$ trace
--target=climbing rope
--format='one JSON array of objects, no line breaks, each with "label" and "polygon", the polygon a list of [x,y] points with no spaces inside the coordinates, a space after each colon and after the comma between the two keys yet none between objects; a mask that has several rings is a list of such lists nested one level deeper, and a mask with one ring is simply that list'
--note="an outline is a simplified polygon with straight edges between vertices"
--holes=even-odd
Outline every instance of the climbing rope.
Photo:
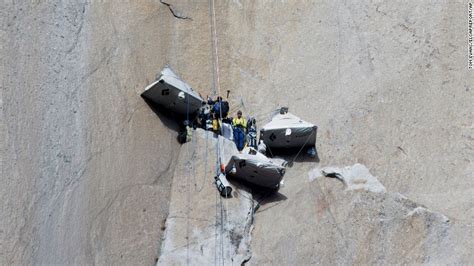
[{"label": "climbing rope", "polygon": [[217,265],[217,252],[218,234],[218,200],[219,194],[217,190],[216,189],[215,204],[215,240],[214,257],[214,265]]},{"label": "climbing rope", "polygon": [[310,138],[312,135],[312,133],[310,133],[307,138],[305,142],[301,147],[296,155],[290,163],[293,164],[293,163],[297,158],[301,152],[308,142]]},{"label": "climbing rope", "polygon": [[220,73],[219,64],[218,49],[218,45],[216,21],[215,8],[215,4],[214,0],[210,0],[210,5],[212,8],[212,12],[211,17],[212,21],[211,26],[212,32],[213,44],[214,52],[213,50],[214,55],[215,67],[215,75],[216,81],[217,95],[220,95]]},{"label": "climbing rope", "polygon": [[268,151],[269,151],[272,158],[275,156],[273,154],[270,147],[268,145],[267,147]]},{"label": "climbing rope", "polygon": [[[213,87],[211,91],[211,96],[220,96],[220,70],[219,66],[218,45],[216,19],[215,4],[214,0],[209,0],[209,8],[211,20],[211,28],[213,55],[213,65],[214,69],[213,74]],[[220,203],[220,214],[221,218],[220,225],[221,233],[220,253],[222,261],[222,265],[224,265],[224,243],[223,239],[224,233],[224,215],[225,209],[222,203],[222,199],[223,198],[219,197]],[[216,165],[216,176],[220,173],[221,158],[221,154],[224,154],[224,147],[222,147],[222,153],[221,150],[219,138],[217,138],[216,145],[217,152]],[[220,118],[220,122],[222,122],[222,108],[220,108],[219,116]],[[217,228],[217,199],[216,197],[216,230]],[[215,254],[215,265],[217,265],[217,251]],[[216,251],[217,249],[217,233],[216,235]],[[219,101],[218,104],[222,105],[222,101]]]},{"label": "climbing rope", "polygon": [[[220,221],[220,245],[219,243],[220,258],[222,261],[222,265],[224,265],[224,258],[225,260],[224,253],[224,208],[222,200],[223,199],[219,196]],[[220,174],[221,151],[219,138],[217,138],[216,143],[216,158],[217,156],[216,165],[216,175]],[[216,202],[216,222],[217,220],[217,200]],[[216,251],[217,249],[217,241],[216,243]],[[216,229],[217,227],[217,222],[216,224]],[[218,193],[217,191],[216,189],[216,193]],[[217,259],[216,257],[216,261],[217,263]]]},{"label": "climbing rope", "polygon": [[[189,178],[186,178],[186,195],[187,193],[186,200],[186,252],[186,264],[189,265],[189,257],[190,259],[189,252],[189,225],[190,203],[190,193]],[[186,119],[187,123],[185,126],[186,134],[186,138],[188,137],[189,117],[189,95],[185,98],[187,99],[186,104]],[[191,148],[188,146],[187,152],[188,162],[187,160],[188,168],[187,166],[188,172],[188,176],[192,175],[191,174],[191,165],[192,155],[189,150]]]},{"label": "climbing rope", "polygon": [[[187,206],[186,225],[186,244],[187,248],[186,255],[186,263],[188,266],[190,261],[189,246],[189,225],[190,207],[190,189],[189,182],[188,178],[186,178],[187,182],[186,181],[187,187],[186,185],[187,189]],[[190,167],[189,166],[189,171],[191,171]]]},{"label": "climbing rope", "polygon": [[[197,184],[195,184],[195,188],[197,192],[201,192],[204,186],[205,180],[208,175],[208,157],[209,139],[209,135],[206,131],[205,137],[206,135],[206,142],[204,152],[204,169],[203,182],[201,182],[201,188],[200,186],[199,189]],[[193,139],[194,141],[194,138]]]}]

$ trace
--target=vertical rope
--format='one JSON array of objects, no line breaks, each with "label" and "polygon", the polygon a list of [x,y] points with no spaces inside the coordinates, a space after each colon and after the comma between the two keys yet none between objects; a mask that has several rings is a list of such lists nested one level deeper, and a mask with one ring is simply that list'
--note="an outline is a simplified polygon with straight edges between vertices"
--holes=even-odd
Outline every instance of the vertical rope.
[{"label": "vertical rope", "polygon": [[[220,94],[221,90],[220,85],[220,70],[219,66],[218,45],[217,30],[216,21],[215,0],[209,0],[209,8],[211,19],[212,50],[213,58],[213,87],[211,91],[211,96],[221,96]],[[220,253],[222,261],[223,266],[225,261],[224,252],[224,212],[225,210],[222,202],[222,198],[219,196],[220,214],[220,225],[221,229],[220,246]],[[216,147],[217,150],[216,155],[217,155],[216,162],[216,175],[220,174],[221,156],[224,153],[224,147],[222,147],[222,152],[221,150],[219,138],[217,138],[217,142]],[[221,99],[218,103],[220,106],[220,121],[217,121],[222,123],[222,102]],[[216,235],[216,242],[215,261],[215,265],[217,265],[217,233]],[[217,232],[217,206],[218,202],[216,196],[216,234]]]},{"label": "vertical rope", "polygon": [[[214,81],[215,88],[214,89],[214,96],[216,93],[217,90],[217,95],[220,96],[220,74],[218,52],[218,46],[216,21],[215,8],[215,4],[214,0],[210,0],[211,10],[211,18],[212,22],[211,24],[213,44],[214,70],[215,75],[214,76],[215,80]],[[222,259],[222,263],[224,262],[223,245],[223,209],[222,200],[219,196],[220,210],[220,225],[221,229],[220,246],[220,255]],[[219,138],[217,138],[217,148],[216,173],[218,176],[220,169],[220,162],[221,164],[220,155],[220,145]],[[220,110],[220,117],[222,120],[222,110]],[[221,106],[222,108],[221,102],[219,102]]]},{"label": "vertical rope", "polygon": [[218,45],[216,21],[215,4],[214,0],[210,0],[211,8],[212,6],[211,12],[212,12],[211,16],[212,20],[212,31],[213,45],[213,49],[215,64],[215,74],[217,90],[217,95],[220,95],[220,73],[219,64],[218,49]]},{"label": "vertical rope", "polygon": [[212,73],[212,85],[211,90],[209,95],[214,98],[216,94],[216,71],[214,47],[214,35],[213,16],[212,0],[209,0],[209,20],[211,44]]},{"label": "vertical rope", "polygon": [[[187,245],[186,254],[186,265],[189,265],[190,258],[189,253],[189,223],[190,201],[190,194],[189,177],[191,174],[191,165],[192,155],[189,150],[190,148],[188,144],[187,155],[188,153],[188,175],[186,178],[186,188],[187,200],[186,225],[186,247]],[[189,95],[186,95],[186,124],[185,128],[186,132],[186,138],[188,137],[189,117]]]},{"label": "vertical rope", "polygon": [[216,189],[216,193],[215,202],[216,202],[215,207],[215,240],[214,257],[214,265],[217,265],[217,250],[218,232],[218,205],[217,205],[219,194],[218,196],[218,192]]},{"label": "vertical rope", "polygon": [[[217,78],[216,71],[217,67],[216,66],[216,58],[214,36],[214,5],[213,0],[209,0],[209,21],[211,37],[211,43],[212,65],[213,69],[212,74],[213,74],[212,85],[210,94],[211,98],[216,96],[216,82]],[[217,265],[218,259],[218,200],[219,194],[216,189],[215,204],[215,234],[214,261],[214,265]]]}]

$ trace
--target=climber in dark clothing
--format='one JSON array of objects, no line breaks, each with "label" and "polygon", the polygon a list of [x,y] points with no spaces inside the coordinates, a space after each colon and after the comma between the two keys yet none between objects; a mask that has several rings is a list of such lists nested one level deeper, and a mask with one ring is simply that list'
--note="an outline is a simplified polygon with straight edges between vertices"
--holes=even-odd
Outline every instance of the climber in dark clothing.
[{"label": "climber in dark clothing", "polygon": [[252,147],[255,149],[259,148],[258,147],[257,142],[257,132],[256,119],[252,117],[252,118],[249,119],[247,123],[247,142],[248,146]]},{"label": "climber in dark clothing", "polygon": [[223,101],[222,97],[218,96],[216,100],[212,100],[212,98],[208,97],[208,104],[211,108],[212,126],[213,131],[217,133],[218,132],[220,131],[221,123],[225,123],[229,121],[228,120],[227,116],[229,111],[229,105],[227,101]]},{"label": "climber in dark clothing", "polygon": [[210,106],[205,102],[204,102],[202,107],[198,110],[198,114],[197,119],[199,127],[200,127],[206,130],[211,130],[212,128],[212,121],[211,117]]},{"label": "climber in dark clothing", "polygon": [[229,110],[229,106],[228,102],[223,100],[221,96],[220,97],[219,95],[215,101],[210,98],[208,98],[208,103],[211,107],[212,105],[211,111],[217,119],[218,118],[227,118]]}]

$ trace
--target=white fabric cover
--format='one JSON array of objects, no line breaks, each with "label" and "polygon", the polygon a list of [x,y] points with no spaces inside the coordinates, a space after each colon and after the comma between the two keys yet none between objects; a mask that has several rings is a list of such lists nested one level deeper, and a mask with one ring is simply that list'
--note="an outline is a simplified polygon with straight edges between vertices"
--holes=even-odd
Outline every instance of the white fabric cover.
[{"label": "white fabric cover", "polygon": [[271,121],[262,127],[261,131],[260,139],[263,140],[267,147],[274,148],[292,148],[315,145],[317,127],[310,123],[300,119],[300,118],[290,113],[281,114],[279,113],[272,117]]},{"label": "white fabric cover", "polygon": [[194,113],[202,106],[203,99],[185,82],[167,65],[161,72],[157,80],[145,88],[145,90],[142,94],[143,97],[152,101],[179,114]]},{"label": "white fabric cover", "polygon": [[176,88],[177,88],[185,93],[190,95],[196,98],[201,98],[201,102],[203,101],[199,94],[192,89],[190,85],[189,85],[180,78],[169,66],[165,66],[163,70],[161,71],[160,76],[158,80],[162,79],[168,84]]},{"label": "white fabric cover", "polygon": [[286,128],[292,128],[290,129],[298,128],[302,128],[313,127],[314,125],[310,123],[300,119],[300,118],[290,113],[282,114],[278,113],[272,117],[271,121],[264,126],[263,125],[263,129],[267,130],[274,129],[279,129],[284,128],[286,131]]},{"label": "white fabric cover", "polygon": [[[269,188],[274,188],[279,184],[285,173],[285,169],[286,161],[279,159],[275,160],[267,157],[253,148],[247,147],[242,150],[242,153],[234,155],[230,159],[225,169],[231,176],[262,187]],[[236,171],[233,175],[231,171],[234,166]]]}]

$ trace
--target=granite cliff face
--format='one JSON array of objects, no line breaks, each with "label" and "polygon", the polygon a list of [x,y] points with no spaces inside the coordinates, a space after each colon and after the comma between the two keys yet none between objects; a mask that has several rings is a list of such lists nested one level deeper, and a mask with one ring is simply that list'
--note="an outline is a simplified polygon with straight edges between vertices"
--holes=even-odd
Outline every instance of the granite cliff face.
[{"label": "granite cliff face", "polygon": [[[369,1],[362,3],[323,1],[215,1],[221,91],[231,90],[229,98],[233,112],[241,109],[263,125],[277,106],[289,106],[291,112],[319,126],[317,146],[319,160],[297,159],[285,176],[285,185],[277,195],[263,199],[258,194],[242,191],[248,201],[238,197],[226,199],[228,211],[235,215],[262,200],[253,220],[253,231],[248,230],[246,216],[227,216],[246,240],[234,253],[229,228],[222,229],[222,243],[230,243],[223,257],[256,264],[359,263],[467,263],[473,260],[472,225],[473,217],[473,75],[466,68],[467,1]],[[198,212],[171,227],[172,219],[187,206],[186,193],[176,193],[180,170],[189,159],[183,153],[188,144],[181,146],[175,141],[177,124],[162,113],[154,111],[138,96],[163,66],[168,63],[203,96],[210,95],[215,87],[210,1],[145,1],[72,1],[30,2],[4,1],[1,5],[1,110],[0,114],[1,154],[1,175],[0,264],[148,264],[171,261],[170,252],[182,239],[171,245],[168,230],[182,226],[191,231],[210,230],[206,221],[189,219],[203,214]],[[319,169],[329,166],[350,166],[356,163],[364,164],[386,189],[384,193],[362,190],[349,190],[338,180],[315,176]],[[185,241],[188,262],[213,261],[219,254],[200,252],[198,239],[194,247]],[[212,176],[203,169],[196,176],[209,193],[213,193]],[[214,219],[215,203],[196,199],[195,211],[212,209],[209,227]],[[215,195],[191,193],[191,197],[210,197],[214,200]]]}]

